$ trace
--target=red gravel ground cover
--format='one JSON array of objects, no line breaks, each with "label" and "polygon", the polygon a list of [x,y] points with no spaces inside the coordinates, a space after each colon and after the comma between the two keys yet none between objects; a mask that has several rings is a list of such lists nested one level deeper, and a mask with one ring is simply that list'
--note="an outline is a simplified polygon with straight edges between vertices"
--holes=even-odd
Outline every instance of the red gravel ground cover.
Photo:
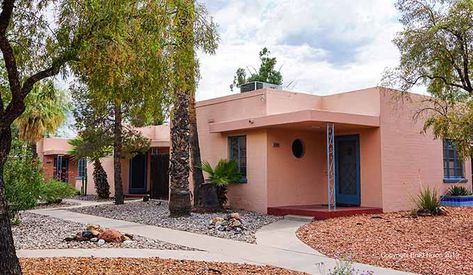
[{"label": "red gravel ground cover", "polygon": [[300,228],[297,233],[300,239],[318,251],[332,257],[341,256],[351,257],[354,261],[374,265],[400,270],[425,274],[473,274],[473,208],[447,208],[447,215],[432,217],[412,217],[409,212],[402,212],[374,215],[368,215],[339,218],[313,222]]},{"label": "red gravel ground cover", "polygon": [[48,258],[32,259],[22,258],[20,260],[24,275],[32,274],[37,275],[66,275],[92,274],[111,275],[128,274],[132,275],[169,274],[248,274],[279,274],[283,275],[290,274],[304,274],[296,272],[269,266],[259,266],[243,264],[213,263],[193,261],[170,260],[154,258],[147,259],[125,258]]}]

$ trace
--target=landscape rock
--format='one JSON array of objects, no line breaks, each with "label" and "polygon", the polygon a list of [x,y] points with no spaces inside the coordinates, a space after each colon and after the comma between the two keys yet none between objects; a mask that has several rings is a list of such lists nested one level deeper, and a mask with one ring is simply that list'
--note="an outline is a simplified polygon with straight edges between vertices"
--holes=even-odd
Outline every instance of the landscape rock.
[{"label": "landscape rock", "polygon": [[105,229],[99,236],[99,238],[104,240],[107,242],[122,242],[124,239],[124,235],[117,230],[113,229]]},{"label": "landscape rock", "polygon": [[105,240],[101,239],[100,238],[97,242],[98,245],[101,246],[105,244],[107,242]]},{"label": "landscape rock", "polygon": [[[86,225],[75,222],[67,221],[55,218],[28,212],[23,212],[20,224],[12,227],[15,246],[18,249],[31,249],[35,250],[42,249],[75,249],[73,248],[89,249],[98,248],[97,241],[99,240],[93,238],[87,241],[75,241],[76,233],[80,231],[80,236]],[[190,248],[161,241],[149,239],[138,235],[134,236],[126,234],[128,236],[134,238],[133,243],[125,245],[122,243],[105,243],[99,248],[118,248],[123,247],[140,249],[183,250],[194,250]]]},{"label": "landscape rock", "polygon": [[[227,214],[231,216],[231,212],[205,213],[197,213],[193,212],[190,217],[174,218],[169,217],[169,206],[167,201],[155,200],[152,199],[148,202],[138,202],[128,203],[121,205],[108,204],[70,209],[69,211],[127,221],[185,231],[217,237],[252,243],[256,241],[255,232],[263,226],[282,219],[282,217],[267,215],[244,210],[232,211],[238,213],[239,219],[242,223],[240,230],[220,231],[219,226],[226,226],[224,221]],[[234,218],[238,217],[234,214]]]}]

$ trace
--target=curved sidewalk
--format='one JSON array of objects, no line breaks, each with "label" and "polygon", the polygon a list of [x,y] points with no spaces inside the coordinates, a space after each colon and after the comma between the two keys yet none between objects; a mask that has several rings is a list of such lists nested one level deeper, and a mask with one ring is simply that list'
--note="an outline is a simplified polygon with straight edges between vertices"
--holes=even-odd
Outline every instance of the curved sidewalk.
[{"label": "curved sidewalk", "polygon": [[[325,256],[307,247],[295,237],[295,231],[298,227],[295,221],[282,221],[274,225],[269,225],[257,234],[257,244],[253,244],[188,232],[118,220],[82,214],[60,209],[38,209],[30,212],[85,224],[97,224],[103,227],[114,228],[124,232],[166,242],[189,247],[204,251],[209,254],[184,251],[162,252],[156,252],[178,257],[187,255],[191,255],[201,260],[221,259],[225,261],[269,265],[315,274],[320,274],[320,266],[322,265],[324,270],[332,269],[335,265],[335,260]],[[376,274],[406,274],[408,273],[362,264],[354,264],[355,269],[372,271]],[[105,251],[98,252],[88,250],[83,253],[109,253]],[[151,252],[143,250],[143,256]],[[28,252],[20,252],[27,256]],[[46,256],[47,249],[42,254]]]}]

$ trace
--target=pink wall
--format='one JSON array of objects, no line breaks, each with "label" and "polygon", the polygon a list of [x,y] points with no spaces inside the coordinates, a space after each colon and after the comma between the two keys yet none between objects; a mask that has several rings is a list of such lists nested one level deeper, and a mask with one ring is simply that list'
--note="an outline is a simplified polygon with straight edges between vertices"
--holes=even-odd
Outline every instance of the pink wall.
[{"label": "pink wall", "polygon": [[322,97],[321,109],[330,111],[335,112],[341,112],[355,114],[368,115],[372,115],[379,116],[380,112],[380,96],[377,88],[368,88],[366,89],[336,94]]},{"label": "pink wall", "polygon": [[[386,212],[413,208],[413,202],[412,198],[416,196],[422,186],[431,186],[438,190],[441,195],[454,183],[443,183],[443,159],[442,140],[435,140],[431,134],[420,134],[423,127],[423,121],[416,121],[412,119],[415,112],[421,105],[422,96],[411,95],[412,102],[406,101],[401,104],[398,98],[393,96],[399,92],[389,93],[382,93],[381,102],[382,106],[381,119],[382,176],[383,188],[383,208]],[[469,158],[464,163],[464,175],[468,179],[467,183],[454,184],[471,188],[471,164]]]},{"label": "pink wall", "polygon": [[[243,184],[234,184],[229,187],[229,203],[234,207],[265,213],[267,208],[267,161],[266,130],[259,130],[257,131],[233,133],[228,136],[237,135],[247,135],[247,183]],[[228,148],[227,153],[220,158],[228,159]]]},{"label": "pink wall", "polygon": [[277,114],[290,112],[303,110],[316,109],[322,109],[322,97],[314,95],[302,93],[289,92],[269,89],[265,90],[266,110],[266,114]]},{"label": "pink wall", "polygon": [[216,105],[214,100],[205,101],[197,104],[197,120],[202,160],[214,165],[221,159],[228,159],[228,136],[243,135],[247,135],[247,176],[248,182],[245,184],[237,184],[230,186],[228,195],[230,204],[234,207],[246,209],[261,212],[266,212],[267,205],[266,186],[267,181],[266,176],[267,159],[266,152],[266,130],[257,130],[227,133],[223,134],[217,133],[210,133],[209,128],[209,121],[222,121],[237,117],[239,118],[246,117],[250,115],[260,115],[264,114],[264,101],[261,101],[262,94],[259,92],[243,94],[241,100],[235,100],[235,96],[230,96],[221,98],[224,102]]},{"label": "pink wall", "polygon": [[[267,138],[268,162],[268,207],[276,206],[318,204],[326,203],[327,191],[327,182],[323,167],[326,167],[326,152],[324,144],[325,135],[321,132],[297,130],[269,129]],[[295,139],[300,139],[303,141],[305,152],[302,158],[297,158],[293,156],[292,149],[292,144]],[[275,143],[279,144],[279,147],[274,147]]]}]

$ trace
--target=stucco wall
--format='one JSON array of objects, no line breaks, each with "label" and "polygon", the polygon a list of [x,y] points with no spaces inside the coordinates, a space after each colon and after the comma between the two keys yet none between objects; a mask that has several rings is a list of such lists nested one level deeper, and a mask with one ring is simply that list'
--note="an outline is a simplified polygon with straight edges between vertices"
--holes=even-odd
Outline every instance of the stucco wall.
[{"label": "stucco wall", "polygon": [[265,90],[266,110],[266,114],[278,114],[283,113],[303,110],[318,109],[322,108],[322,97],[311,94],[299,93],[267,89],[269,90]]},{"label": "stucco wall", "polygon": [[321,109],[329,111],[337,112],[357,114],[366,115],[373,115],[378,116],[380,113],[380,96],[377,88],[369,88],[360,90],[343,93],[336,94],[322,97]]},{"label": "stucco wall", "polygon": [[257,92],[254,94],[245,95],[241,101],[234,101],[235,96],[225,97],[225,101],[220,104],[216,104],[211,100],[200,103],[197,112],[197,120],[202,160],[214,165],[221,159],[228,159],[229,155],[228,144],[228,136],[243,135],[247,135],[247,176],[248,182],[244,184],[237,184],[229,186],[228,198],[231,206],[266,213],[267,209],[266,182],[267,141],[266,134],[266,130],[256,130],[245,132],[237,132],[221,134],[209,132],[209,121],[220,121],[228,119],[237,118],[248,117],[252,115],[260,115],[264,114],[264,101],[261,100],[261,93]]},{"label": "stucco wall", "polygon": [[[442,140],[434,140],[432,133],[420,134],[423,127],[423,120],[413,121],[413,114],[420,108],[422,96],[411,95],[411,101],[401,102],[397,96],[397,92],[387,92],[382,93],[381,102],[381,131],[383,199],[383,211],[409,210],[414,206],[413,199],[419,192],[422,186],[430,186],[438,190],[441,195],[453,184],[443,183],[443,157]],[[469,182],[461,184],[455,184],[471,188],[471,165],[468,158],[464,163],[464,174]]]},{"label": "stucco wall", "polygon": [[[327,180],[324,171],[326,164],[325,135],[321,132],[297,130],[269,129],[268,134],[268,207],[294,205],[322,204],[327,202]],[[292,152],[292,144],[295,139],[301,139],[304,145],[305,153],[301,158],[296,158]]]}]

